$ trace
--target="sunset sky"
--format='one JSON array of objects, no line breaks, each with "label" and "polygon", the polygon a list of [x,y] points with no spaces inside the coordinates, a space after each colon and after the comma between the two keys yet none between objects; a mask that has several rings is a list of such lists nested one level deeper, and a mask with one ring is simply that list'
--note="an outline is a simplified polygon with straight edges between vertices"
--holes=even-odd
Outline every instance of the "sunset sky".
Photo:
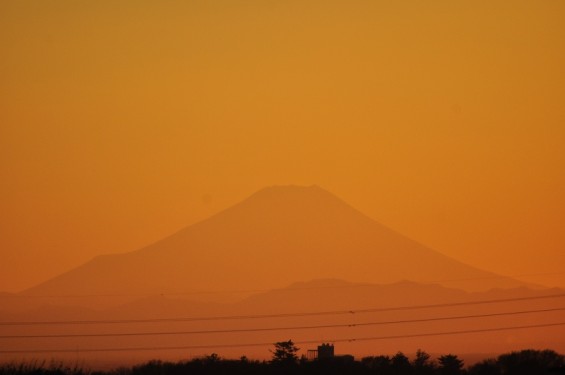
[{"label": "sunset sky", "polygon": [[17,292],[83,263],[96,255],[136,250],[230,206],[268,185],[319,185],[381,223],[439,251],[475,266],[547,285],[565,287],[565,2],[560,0],[424,1],[241,0],[145,1],[4,0],[0,2],[0,291]]}]

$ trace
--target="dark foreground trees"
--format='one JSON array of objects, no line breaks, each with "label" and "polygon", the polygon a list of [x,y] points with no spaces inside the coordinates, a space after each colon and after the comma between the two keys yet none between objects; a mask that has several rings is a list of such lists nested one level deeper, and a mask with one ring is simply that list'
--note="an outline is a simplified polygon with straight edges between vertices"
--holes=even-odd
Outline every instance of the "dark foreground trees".
[{"label": "dark foreground trees", "polygon": [[523,350],[501,355],[496,359],[488,359],[480,362],[470,367],[469,372],[470,375],[533,375],[537,374],[544,375],[557,375],[561,374],[565,375],[565,357],[552,350]]},{"label": "dark foreground trees", "polygon": [[[297,349],[291,341],[279,347],[283,351],[270,361],[254,361],[243,357],[239,359],[224,359],[215,354],[177,363],[154,361],[128,368],[105,372],[95,372],[54,364],[10,364],[0,365],[0,375],[214,375],[218,374],[227,375],[281,375],[285,374],[310,375],[415,375],[421,374],[440,375],[565,375],[565,361],[564,356],[550,350],[525,350],[502,355],[495,359],[487,359],[463,369],[463,363],[456,355],[448,354],[434,359],[422,350],[412,359],[400,352],[392,356],[383,355],[366,357],[359,361],[336,357],[332,359],[308,361],[304,359],[296,361]],[[281,363],[293,363],[290,365],[281,365]],[[278,353],[276,347],[272,354]]]},{"label": "dark foreground trees", "polygon": [[337,357],[332,359],[308,361],[297,357],[298,349],[291,340],[275,344],[272,361],[252,361],[245,358],[238,360],[225,360],[213,355],[204,358],[176,364],[163,363],[158,366],[153,363],[134,367],[130,375],[193,375],[233,374],[268,375],[273,374],[322,375],[340,375],[344,374],[359,375],[511,375],[565,375],[565,357],[551,350],[525,350],[502,355],[495,359],[488,359],[464,368],[464,362],[455,354],[446,354],[434,359],[426,352],[419,350],[412,360],[401,351],[393,356],[380,355],[363,358],[359,361],[350,361]]}]

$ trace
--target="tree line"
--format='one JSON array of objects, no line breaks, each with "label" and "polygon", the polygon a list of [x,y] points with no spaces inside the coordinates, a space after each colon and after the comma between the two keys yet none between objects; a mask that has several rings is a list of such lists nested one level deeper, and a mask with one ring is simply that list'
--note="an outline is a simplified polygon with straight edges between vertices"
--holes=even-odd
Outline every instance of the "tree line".
[{"label": "tree line", "polygon": [[435,375],[554,375],[565,374],[565,357],[552,350],[526,350],[511,352],[467,366],[456,354],[446,354],[434,359],[424,351],[418,350],[412,359],[401,352],[391,356],[385,355],[369,356],[354,361],[350,356],[311,360],[297,355],[298,349],[290,340],[276,344],[270,361],[251,360],[245,357],[236,360],[222,358],[216,354],[209,355],[194,359],[176,362],[167,362],[155,360],[127,368],[120,368],[108,371],[90,371],[77,367],[67,367],[60,363],[46,363],[8,364],[0,365],[0,375],[219,375],[281,375],[285,374],[308,375]]}]

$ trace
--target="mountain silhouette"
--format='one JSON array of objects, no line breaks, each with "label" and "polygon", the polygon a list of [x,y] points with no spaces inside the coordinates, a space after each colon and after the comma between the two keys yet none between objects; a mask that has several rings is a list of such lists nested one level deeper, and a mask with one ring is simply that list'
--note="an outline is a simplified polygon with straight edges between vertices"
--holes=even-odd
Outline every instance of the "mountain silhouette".
[{"label": "mountain silhouette", "polygon": [[221,300],[226,295],[200,292],[221,291],[251,291],[277,288],[302,280],[337,278],[354,282],[385,283],[407,280],[428,283],[436,282],[470,291],[515,287],[523,283],[466,265],[418,243],[376,222],[327,191],[317,186],[276,186],[262,189],[238,204],[142,249],[127,253],[99,256],[80,266],[23,292],[28,295],[114,295],[135,296],[165,293],[184,293],[192,299]]}]

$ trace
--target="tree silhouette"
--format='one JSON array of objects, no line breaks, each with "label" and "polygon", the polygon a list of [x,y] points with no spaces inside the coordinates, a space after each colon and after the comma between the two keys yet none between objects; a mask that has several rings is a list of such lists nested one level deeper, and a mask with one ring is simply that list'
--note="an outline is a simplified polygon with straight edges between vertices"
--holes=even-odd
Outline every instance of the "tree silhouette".
[{"label": "tree silhouette", "polygon": [[448,354],[442,356],[438,358],[439,364],[439,373],[442,375],[457,375],[462,374],[463,361],[459,359],[456,355]]},{"label": "tree silhouette", "polygon": [[486,359],[470,367],[468,373],[471,375],[500,375],[501,372],[496,359],[490,358],[491,359]]},{"label": "tree silhouette", "polygon": [[362,363],[368,368],[374,371],[378,374],[389,374],[391,365],[391,360],[389,356],[383,355],[377,356],[371,356],[362,358]]},{"label": "tree silhouette", "polygon": [[502,373],[507,374],[523,375],[536,374],[540,374],[545,372],[552,368],[560,367],[565,364],[565,360],[563,356],[551,350],[545,350],[541,351],[535,350],[523,350],[518,352],[512,352],[508,354],[504,354],[498,357],[498,364]]},{"label": "tree silhouette", "polygon": [[434,363],[430,359],[430,355],[424,351],[417,349],[416,356],[413,362],[413,366],[415,374],[423,375],[430,374],[434,374]]},{"label": "tree silhouette", "polygon": [[398,374],[407,374],[411,371],[412,367],[408,358],[404,353],[400,352],[396,353],[391,359],[391,368],[393,373]]},{"label": "tree silhouette", "polygon": [[274,350],[270,350],[272,354],[272,358],[271,363],[289,364],[296,363],[298,359],[297,353],[299,348],[295,346],[292,340],[285,341],[274,343]]}]

